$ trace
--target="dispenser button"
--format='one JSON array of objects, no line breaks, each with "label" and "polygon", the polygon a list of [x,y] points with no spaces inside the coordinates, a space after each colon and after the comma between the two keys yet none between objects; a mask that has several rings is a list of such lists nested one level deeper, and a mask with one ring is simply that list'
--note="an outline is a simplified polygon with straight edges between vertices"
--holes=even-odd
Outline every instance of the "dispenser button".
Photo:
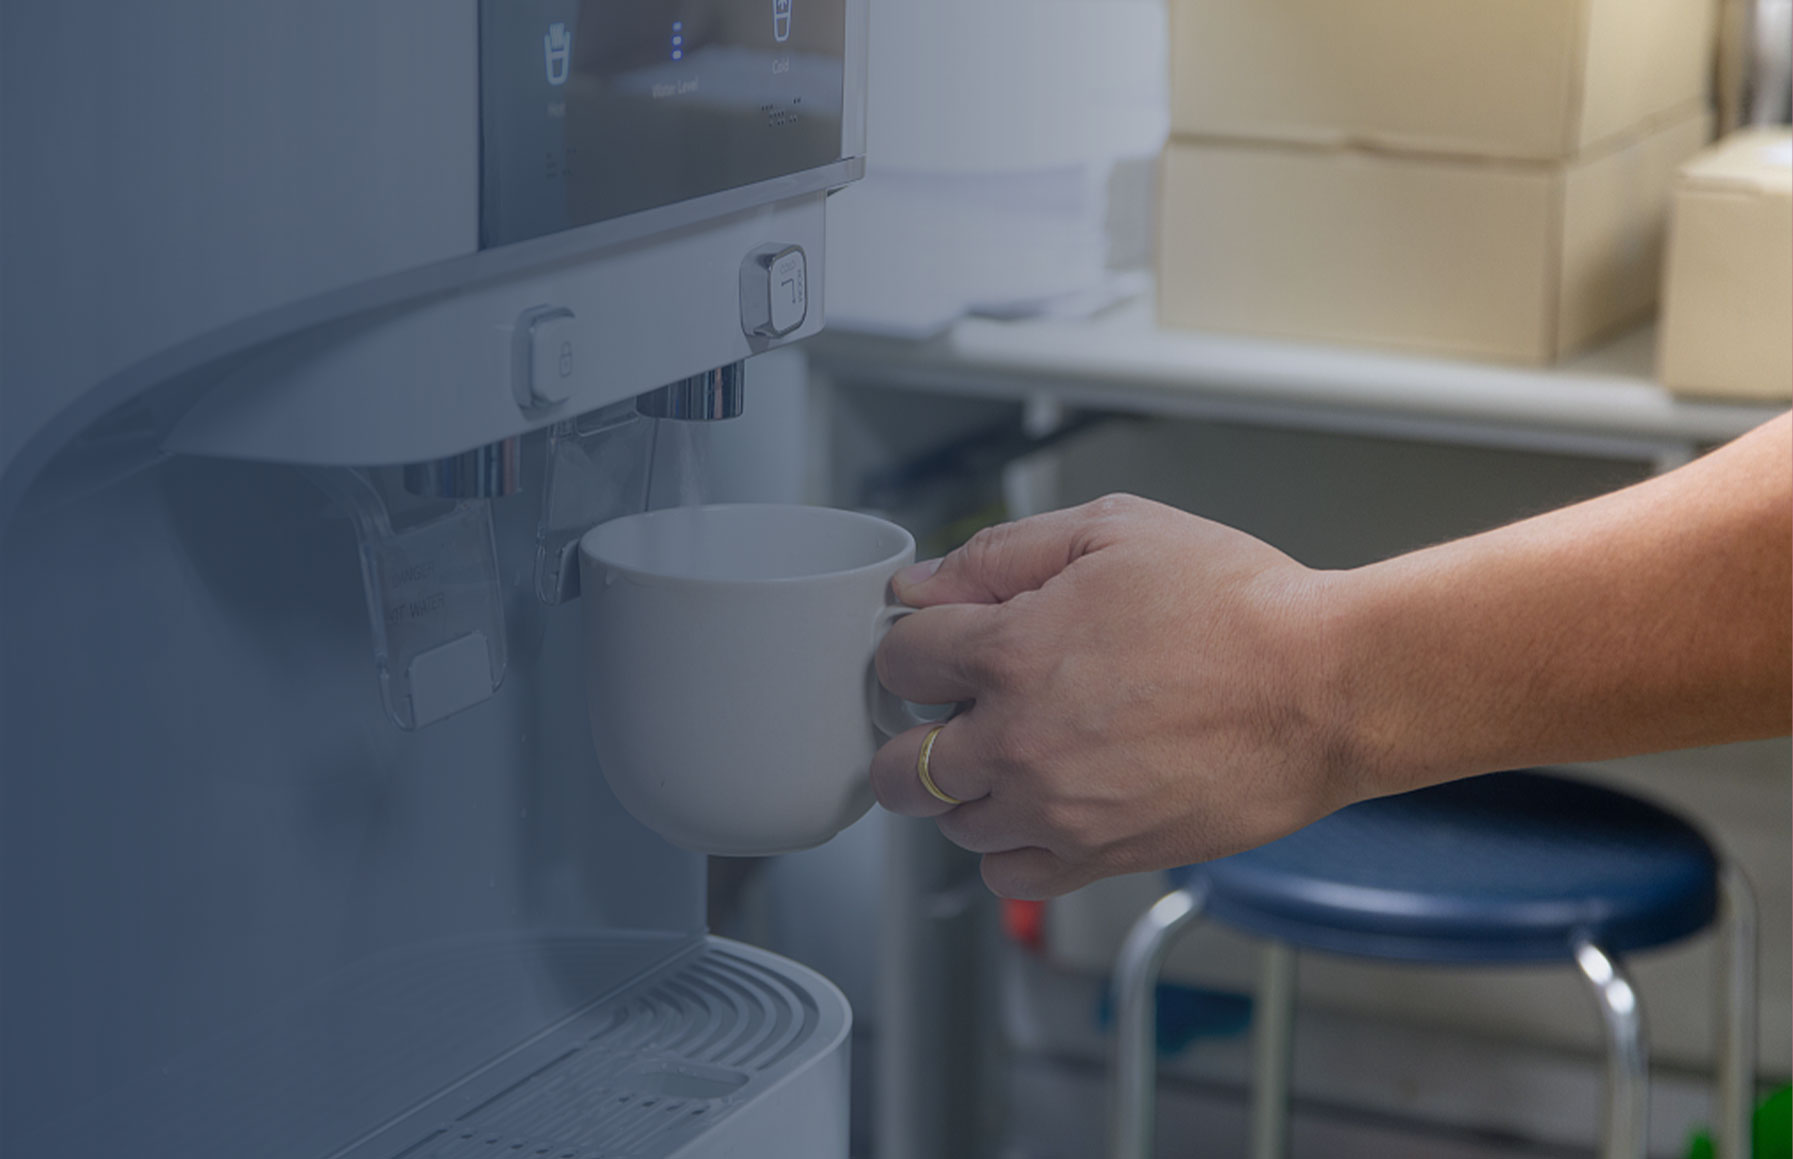
[{"label": "dispenser button", "polygon": [[527,323],[528,338],[527,357],[528,406],[546,406],[564,402],[573,394],[577,378],[579,358],[575,316],[563,308],[534,315]]},{"label": "dispenser button", "polygon": [[773,262],[770,273],[772,330],[780,335],[792,332],[803,324],[807,314],[806,257],[801,248],[795,248],[782,255]]},{"label": "dispenser button", "polygon": [[749,256],[742,270],[742,302],[743,328],[750,336],[782,337],[799,329],[807,318],[807,258],[802,247],[792,246],[781,248],[765,248]]}]

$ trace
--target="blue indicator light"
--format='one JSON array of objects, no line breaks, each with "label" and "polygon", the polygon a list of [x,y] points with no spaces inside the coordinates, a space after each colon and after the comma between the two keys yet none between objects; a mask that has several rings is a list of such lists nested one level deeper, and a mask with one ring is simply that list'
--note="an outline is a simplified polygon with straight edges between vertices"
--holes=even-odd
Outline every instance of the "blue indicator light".
[{"label": "blue indicator light", "polygon": [[676,61],[682,59],[683,55],[682,50],[675,49],[671,54],[671,58]]},{"label": "blue indicator light", "polygon": [[682,32],[683,26],[682,22],[674,22],[672,26],[674,33]]},{"label": "blue indicator light", "polygon": [[673,46],[682,46],[683,42],[683,36],[675,35],[672,39]]}]

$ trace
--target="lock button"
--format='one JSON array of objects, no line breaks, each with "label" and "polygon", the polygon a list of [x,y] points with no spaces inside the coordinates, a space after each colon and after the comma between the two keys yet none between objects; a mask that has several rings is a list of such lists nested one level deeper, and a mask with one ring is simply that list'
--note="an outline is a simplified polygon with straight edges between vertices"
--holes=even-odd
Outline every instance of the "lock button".
[{"label": "lock button", "polygon": [[800,329],[807,319],[807,260],[805,252],[800,246],[765,247],[751,254],[743,264],[741,279],[742,330],[751,337],[782,338]]},{"label": "lock button", "polygon": [[564,402],[574,394],[581,365],[576,320],[572,312],[564,308],[544,307],[526,313],[519,326],[521,342],[516,394],[520,405],[529,408],[549,407]]}]

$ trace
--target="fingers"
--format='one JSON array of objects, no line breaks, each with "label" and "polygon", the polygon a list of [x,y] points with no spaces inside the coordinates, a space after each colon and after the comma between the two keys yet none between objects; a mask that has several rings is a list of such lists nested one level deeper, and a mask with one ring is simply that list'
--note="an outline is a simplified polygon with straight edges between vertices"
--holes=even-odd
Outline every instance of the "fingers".
[{"label": "fingers", "polygon": [[916,763],[921,746],[933,726],[915,729],[891,740],[873,759],[872,782],[878,801],[892,813],[933,819],[945,837],[961,847],[983,855],[982,873],[987,886],[1001,897],[1036,900],[1058,896],[1085,885],[1096,876],[1088,866],[1079,866],[1045,848],[1030,843],[1042,837],[1038,824],[1013,802],[989,796],[989,781],[977,756],[977,731],[966,727],[969,715],[943,725],[930,751],[929,772],[940,790],[965,802],[955,807],[932,796],[921,783]]},{"label": "fingers", "polygon": [[981,873],[988,888],[998,896],[1018,900],[1047,900],[1081,887],[1093,879],[1087,872],[1075,868],[1058,856],[1043,848],[1029,847],[986,855],[981,862]]},{"label": "fingers", "polygon": [[913,729],[891,740],[875,755],[870,776],[878,802],[893,813],[934,820],[944,836],[960,847],[983,855],[983,879],[994,893],[1007,898],[1038,900],[1058,896],[1085,885],[1097,875],[1089,865],[1077,864],[1035,843],[1048,835],[1028,809],[1017,808],[1016,801],[991,797],[990,761],[984,756],[974,711],[943,725],[929,752],[929,774],[941,792],[965,802],[956,806],[935,798],[920,781],[918,759],[922,744],[935,725]]},{"label": "fingers", "polygon": [[974,711],[940,726],[930,725],[911,729],[890,740],[873,756],[870,779],[877,799],[883,807],[898,814],[917,817],[937,817],[954,807],[932,796],[920,781],[918,765],[922,744],[933,727],[943,728],[930,749],[929,768],[931,778],[942,793],[970,803],[988,795],[988,783],[983,772],[984,764],[978,759]]},{"label": "fingers", "polygon": [[1088,877],[1045,848],[1027,845],[1026,822],[1010,802],[999,801],[983,794],[970,798],[974,776],[953,763],[964,758],[963,748],[955,756],[947,745],[957,722],[948,722],[930,750],[929,773],[941,790],[966,802],[954,807],[930,795],[921,783],[915,762],[929,728],[916,729],[890,741],[873,761],[872,781],[878,801],[888,810],[903,815],[933,819],[944,836],[964,849],[983,854],[982,875],[988,887],[1000,897],[1035,900],[1057,896],[1087,883]]},{"label": "fingers", "polygon": [[933,818],[941,833],[957,846],[983,855],[982,872],[987,885],[1001,897],[1036,900],[1068,893],[1113,870],[1102,866],[1096,859],[1072,857],[1041,844],[1054,836],[1026,809],[1013,800],[990,796],[951,809]]},{"label": "fingers", "polygon": [[889,629],[876,654],[876,672],[883,686],[902,698],[921,704],[943,704],[976,699],[988,682],[991,657],[988,652],[995,626],[994,609],[970,605],[947,605],[906,615]]},{"label": "fingers", "polygon": [[1039,840],[1037,834],[1029,834],[1025,820],[1017,812],[1012,802],[987,796],[951,809],[933,818],[941,833],[954,844],[971,852],[982,854],[999,853],[1026,847]]},{"label": "fingers", "polygon": [[1095,514],[1089,506],[1053,512],[985,529],[943,559],[905,569],[893,579],[896,594],[904,603],[917,607],[964,603],[986,604],[1003,602],[1025,591],[1036,590],[1092,547],[1088,532]]}]

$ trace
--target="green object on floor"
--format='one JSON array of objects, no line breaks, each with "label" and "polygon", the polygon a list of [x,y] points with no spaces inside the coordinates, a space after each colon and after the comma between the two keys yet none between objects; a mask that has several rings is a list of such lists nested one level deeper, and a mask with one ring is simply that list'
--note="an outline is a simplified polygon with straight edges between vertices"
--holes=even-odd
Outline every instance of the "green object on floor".
[{"label": "green object on floor", "polygon": [[[1753,1115],[1751,1159],[1793,1159],[1793,1087],[1783,1086],[1763,1102]],[[1709,1133],[1702,1131],[1695,1134],[1688,1145],[1688,1159],[1715,1159],[1715,1149]]]}]

